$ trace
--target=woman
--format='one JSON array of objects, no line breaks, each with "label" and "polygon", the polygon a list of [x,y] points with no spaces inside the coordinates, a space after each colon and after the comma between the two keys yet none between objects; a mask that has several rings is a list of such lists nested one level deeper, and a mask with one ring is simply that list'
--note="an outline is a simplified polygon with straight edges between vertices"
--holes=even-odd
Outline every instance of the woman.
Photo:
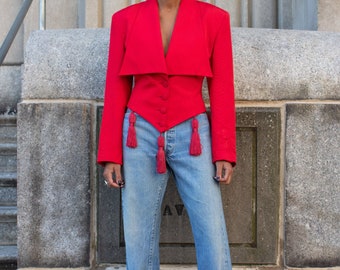
[{"label": "woman", "polygon": [[[114,14],[112,19],[109,54],[103,116],[99,142],[98,161],[104,167],[104,179],[109,187],[122,188],[123,219],[126,248],[127,269],[159,269],[159,247],[160,209],[169,174],[173,175],[179,192],[189,215],[195,242],[198,269],[206,270],[231,269],[231,263],[220,192],[219,183],[230,184],[236,159],[235,142],[235,116],[232,56],[229,14],[213,5],[194,0],[148,0],[141,3],[130,6]],[[211,108],[211,127],[207,118],[205,105],[202,96],[202,83],[207,76]],[[121,172],[123,167],[124,181]]]}]

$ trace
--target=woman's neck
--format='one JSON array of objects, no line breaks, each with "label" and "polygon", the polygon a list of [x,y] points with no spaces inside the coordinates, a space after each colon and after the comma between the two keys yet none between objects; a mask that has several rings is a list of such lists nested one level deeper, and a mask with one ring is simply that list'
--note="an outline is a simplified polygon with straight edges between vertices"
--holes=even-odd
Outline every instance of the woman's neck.
[{"label": "woman's neck", "polygon": [[181,0],[158,0],[158,4],[161,9],[165,8],[166,9],[177,9],[179,5]]}]

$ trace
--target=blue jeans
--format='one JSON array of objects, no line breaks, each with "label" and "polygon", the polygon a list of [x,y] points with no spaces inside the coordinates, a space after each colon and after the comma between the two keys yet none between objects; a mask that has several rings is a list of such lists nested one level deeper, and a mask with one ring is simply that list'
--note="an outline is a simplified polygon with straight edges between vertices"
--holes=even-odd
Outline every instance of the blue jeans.
[{"label": "blue jeans", "polygon": [[159,245],[161,214],[161,206],[170,172],[172,173],[179,193],[188,213],[192,228],[195,244],[198,270],[232,270],[228,242],[219,184],[212,180],[215,172],[211,157],[211,146],[210,127],[206,114],[201,114],[195,117],[199,122],[199,131],[202,147],[202,154],[198,156],[190,156],[189,149],[192,130],[190,119],[170,129],[164,133],[165,143],[165,151],[167,166],[167,172],[163,174],[156,173],[156,154],[158,150],[157,139],[160,133],[149,123],[137,114],[137,119],[135,125],[138,145],[136,149],[125,146],[129,123],[129,111],[125,116],[123,129],[124,147],[123,151],[125,186],[122,190],[123,217],[126,252],[127,270],[154,270],[159,269]]}]

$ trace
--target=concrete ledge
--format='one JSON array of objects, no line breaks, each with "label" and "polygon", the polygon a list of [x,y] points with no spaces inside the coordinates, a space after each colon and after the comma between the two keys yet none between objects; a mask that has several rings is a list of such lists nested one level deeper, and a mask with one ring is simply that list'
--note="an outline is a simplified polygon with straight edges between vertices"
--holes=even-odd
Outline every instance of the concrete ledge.
[{"label": "concrete ledge", "polygon": [[233,31],[233,37],[235,72],[236,98],[240,100],[290,100],[313,99],[339,99],[340,95],[340,52],[339,48],[340,38],[340,33],[265,29],[240,28]]},{"label": "concrete ledge", "polygon": [[[233,28],[233,39],[235,70],[236,96],[237,100],[279,100],[314,99],[340,99],[340,52],[339,48],[340,40],[340,33],[317,32],[284,30]],[[38,31],[32,33],[26,47],[23,91],[22,96],[24,100],[31,99],[68,99],[72,98],[91,99],[102,99],[105,79],[109,36],[109,29],[74,29],[70,30],[60,30]]]}]

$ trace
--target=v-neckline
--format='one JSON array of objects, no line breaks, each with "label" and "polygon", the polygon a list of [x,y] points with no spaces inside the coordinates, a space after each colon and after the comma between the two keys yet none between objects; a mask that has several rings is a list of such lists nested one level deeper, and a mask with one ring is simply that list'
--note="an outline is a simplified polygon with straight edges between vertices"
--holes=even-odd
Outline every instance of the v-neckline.
[{"label": "v-neckline", "polygon": [[174,36],[177,27],[176,26],[178,21],[181,5],[183,1],[183,0],[180,1],[177,11],[172,29],[172,30],[169,41],[167,45],[167,50],[165,50],[165,47],[163,43],[163,39],[160,16],[160,10],[159,5],[157,0],[156,1],[158,16],[158,25],[159,35],[162,49],[162,53],[165,60],[169,54],[169,53]]}]

